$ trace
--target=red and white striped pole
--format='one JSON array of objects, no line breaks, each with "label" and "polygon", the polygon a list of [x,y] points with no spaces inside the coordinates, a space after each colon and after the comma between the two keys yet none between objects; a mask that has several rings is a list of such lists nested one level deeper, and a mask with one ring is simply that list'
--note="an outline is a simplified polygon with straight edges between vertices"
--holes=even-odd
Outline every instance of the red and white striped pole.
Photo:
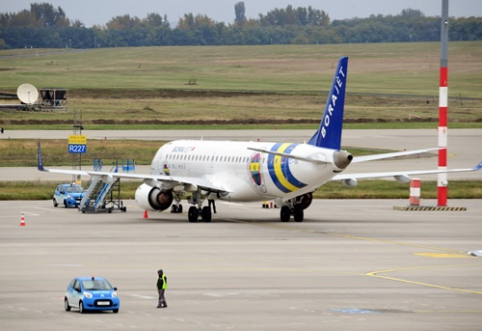
[{"label": "red and white striped pole", "polygon": [[[447,170],[447,154],[448,118],[447,114],[448,108],[448,55],[447,57],[448,49],[448,0],[442,0],[441,33],[441,55],[439,99],[439,116],[438,139],[439,150],[438,159],[438,170]],[[447,206],[448,186],[447,173],[443,173],[438,175],[438,206]]]},{"label": "red and white striped pole", "polygon": [[419,206],[420,204],[420,197],[421,193],[420,180],[419,178],[412,178],[410,181],[410,196],[409,200],[411,206]]}]

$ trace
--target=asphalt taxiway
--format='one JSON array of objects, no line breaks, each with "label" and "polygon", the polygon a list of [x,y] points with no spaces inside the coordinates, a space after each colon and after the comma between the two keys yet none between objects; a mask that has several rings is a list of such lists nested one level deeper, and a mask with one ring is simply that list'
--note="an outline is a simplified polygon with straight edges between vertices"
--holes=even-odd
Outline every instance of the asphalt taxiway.
[{"label": "asphalt taxiway", "polygon": [[[482,323],[482,258],[470,257],[466,252],[482,249],[482,200],[456,200],[457,205],[467,207],[465,212],[409,212],[393,210],[393,205],[407,205],[408,200],[316,200],[305,212],[305,222],[280,223],[278,209],[263,209],[259,203],[235,204],[219,202],[212,223],[188,223],[186,214],[150,213],[147,220],[134,201],[125,201],[127,213],[83,214],[74,209],[54,208],[50,201],[0,201],[0,330],[228,330],[480,330]],[[63,310],[63,297],[69,280],[78,275],[107,277],[118,288],[121,304],[120,314],[67,312]],[[163,268],[168,278],[167,309],[156,309],[156,270]],[[27,226],[19,226],[22,212]],[[421,201],[432,206],[435,201]]]}]

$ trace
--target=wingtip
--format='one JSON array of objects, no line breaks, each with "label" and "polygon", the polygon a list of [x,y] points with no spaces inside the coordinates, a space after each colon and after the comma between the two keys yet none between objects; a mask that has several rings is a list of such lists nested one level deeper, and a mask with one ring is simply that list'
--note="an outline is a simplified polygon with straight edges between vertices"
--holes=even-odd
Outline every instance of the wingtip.
[{"label": "wingtip", "polygon": [[40,171],[46,171],[43,166],[43,158],[42,158],[40,142],[38,142],[38,160],[37,169]]},{"label": "wingtip", "polygon": [[478,171],[478,170],[482,169],[482,162],[480,162],[477,166],[473,168],[474,171]]}]

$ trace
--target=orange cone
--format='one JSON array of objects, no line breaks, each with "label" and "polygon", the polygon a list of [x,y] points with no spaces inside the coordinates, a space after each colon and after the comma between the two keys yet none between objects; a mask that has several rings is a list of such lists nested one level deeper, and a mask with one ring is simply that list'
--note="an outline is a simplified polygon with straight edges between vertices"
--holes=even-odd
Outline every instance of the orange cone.
[{"label": "orange cone", "polygon": [[25,222],[24,214],[22,212],[21,217],[20,226],[25,226],[26,225]]},{"label": "orange cone", "polygon": [[143,217],[144,219],[148,219],[148,211],[146,210],[145,209]]}]

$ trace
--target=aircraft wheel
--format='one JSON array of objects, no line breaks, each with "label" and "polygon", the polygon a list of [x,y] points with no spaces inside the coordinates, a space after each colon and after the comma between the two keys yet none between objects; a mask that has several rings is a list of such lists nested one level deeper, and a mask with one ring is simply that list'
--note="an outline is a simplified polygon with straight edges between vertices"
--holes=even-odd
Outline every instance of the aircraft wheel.
[{"label": "aircraft wheel", "polygon": [[282,222],[289,222],[291,214],[291,210],[290,210],[289,206],[282,206],[282,207],[280,211],[280,218]]},{"label": "aircraft wheel", "polygon": [[209,206],[204,206],[202,210],[202,220],[205,222],[210,222],[212,218],[212,215],[211,210]]},{"label": "aircraft wheel", "polygon": [[178,211],[178,206],[174,204],[171,206],[171,213],[177,213]]},{"label": "aircraft wheel", "polygon": [[298,204],[294,206],[294,212],[293,217],[294,215],[294,220],[297,222],[302,222],[304,218],[304,211],[301,204]]},{"label": "aircraft wheel", "polygon": [[188,218],[189,222],[197,222],[199,215],[199,211],[197,207],[193,206],[192,205],[189,209],[188,214]]}]

